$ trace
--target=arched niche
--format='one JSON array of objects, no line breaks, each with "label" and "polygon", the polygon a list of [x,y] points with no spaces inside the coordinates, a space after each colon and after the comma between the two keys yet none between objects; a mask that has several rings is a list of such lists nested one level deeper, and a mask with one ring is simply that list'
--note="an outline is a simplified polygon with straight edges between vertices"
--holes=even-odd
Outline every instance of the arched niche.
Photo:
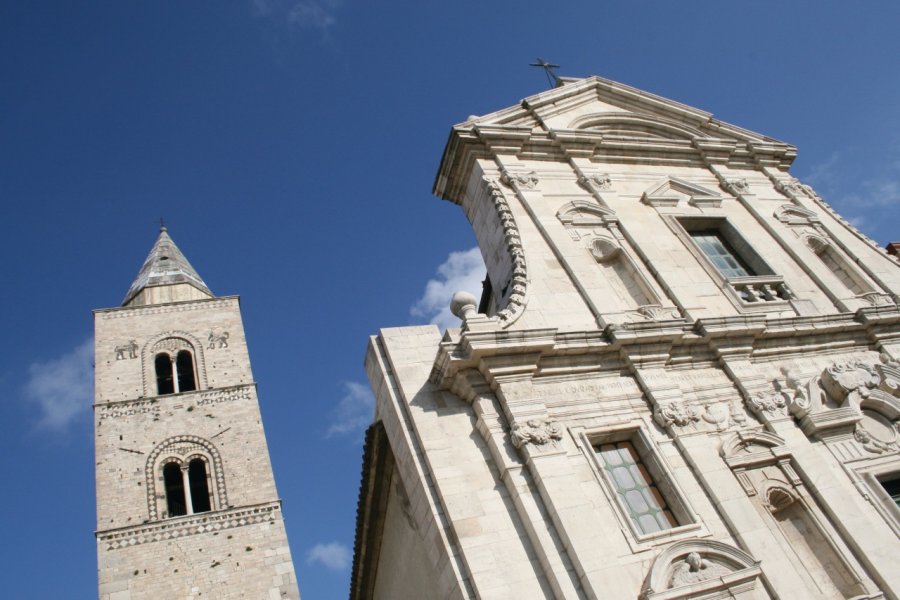
[{"label": "arched niche", "polygon": [[640,596],[641,600],[666,600],[711,595],[709,597],[768,598],[767,586],[757,560],[744,551],[719,541],[694,539],[678,542],[666,548],[653,561]]},{"label": "arched niche", "polygon": [[803,236],[804,243],[820,260],[824,265],[841,283],[851,294],[858,296],[874,292],[874,287],[866,279],[844,256],[842,252],[837,249],[827,240],[821,236],[813,234],[808,234]]},{"label": "arched niche", "polygon": [[200,391],[208,388],[205,361],[204,344],[189,332],[174,330],[158,334],[149,339],[144,345],[141,352],[144,397],[157,396],[155,360],[157,354],[164,352],[177,356],[178,351],[188,351],[192,354],[196,377],[195,388]]}]

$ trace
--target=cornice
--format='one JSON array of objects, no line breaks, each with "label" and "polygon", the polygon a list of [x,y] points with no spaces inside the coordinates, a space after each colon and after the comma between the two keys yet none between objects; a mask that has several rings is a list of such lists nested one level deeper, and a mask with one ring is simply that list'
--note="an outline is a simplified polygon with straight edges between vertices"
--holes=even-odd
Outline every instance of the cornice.
[{"label": "cornice", "polygon": [[225,306],[236,302],[239,306],[240,296],[234,295],[232,296],[224,296],[207,299],[202,299],[151,305],[106,308],[92,310],[95,316],[104,320],[131,317],[141,317],[149,315],[177,312],[186,312],[205,309],[215,308],[219,306]]},{"label": "cornice", "polygon": [[272,502],[166,519],[157,522],[128,527],[99,531],[95,533],[99,545],[108,550],[180,538],[205,533],[213,533],[225,530],[274,520],[281,507],[281,501]]},{"label": "cornice", "polygon": [[[457,373],[466,369],[479,369],[489,381],[498,376],[539,373],[541,362],[551,358],[573,357],[573,371],[584,370],[574,356],[611,353],[632,355],[637,360],[665,366],[686,345],[707,344],[717,356],[741,355],[750,360],[773,360],[803,352],[863,350],[900,337],[897,326],[900,321],[900,306],[863,308],[853,314],[847,313],[802,317],[766,319],[764,315],[746,315],[702,319],[692,323],[679,320],[634,323],[607,327],[603,330],[562,332],[557,329],[462,331],[457,338],[446,337],[440,344],[431,375],[432,381],[448,389]],[[552,371],[555,375],[565,374],[565,369],[555,362]]]},{"label": "cornice", "polygon": [[239,400],[249,400],[256,396],[256,383],[250,383],[222,388],[217,388],[151,397],[101,402],[95,403],[94,408],[96,416],[100,418],[113,418],[138,414],[159,412],[165,406],[173,402],[187,406],[203,406],[212,405]]}]

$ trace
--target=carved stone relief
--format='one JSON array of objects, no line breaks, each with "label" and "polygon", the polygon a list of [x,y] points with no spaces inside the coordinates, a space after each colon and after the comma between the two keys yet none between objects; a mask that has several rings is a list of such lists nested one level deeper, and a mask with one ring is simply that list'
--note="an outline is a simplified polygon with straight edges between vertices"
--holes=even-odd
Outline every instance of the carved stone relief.
[{"label": "carved stone relief", "polygon": [[215,349],[227,348],[228,344],[229,332],[227,331],[220,332],[210,331],[207,339],[208,341],[208,349],[212,350]]},{"label": "carved stone relief", "polygon": [[762,591],[765,586],[760,580],[762,572],[758,560],[742,550],[718,541],[707,539],[689,539],[671,544],[654,558],[639,598],[643,600],[669,600],[700,597],[709,598],[761,598],[755,592]]},{"label": "carved stone relief", "polygon": [[697,552],[690,552],[684,559],[684,560],[676,565],[672,573],[668,588],[691,584],[723,576],[733,572],[731,569],[720,563],[704,558]]},{"label": "carved stone relief", "polygon": [[133,338],[126,344],[119,345],[114,347],[115,356],[115,360],[133,359],[137,358],[138,345]]},{"label": "carved stone relief", "polygon": [[[748,420],[739,400],[735,398],[728,402],[711,402],[701,407],[688,401],[681,401],[671,402],[658,407],[654,413],[654,419],[661,427],[691,428],[698,430],[713,428],[718,431],[723,431],[730,428],[742,427]],[[702,425],[706,423],[709,427]]]},{"label": "carved stone relief", "polygon": [[513,426],[511,433],[512,441],[516,448],[521,448],[527,444],[545,445],[553,441],[557,441],[562,439],[562,435],[560,430],[556,423],[548,419],[531,419],[526,421],[524,425],[518,423]]}]

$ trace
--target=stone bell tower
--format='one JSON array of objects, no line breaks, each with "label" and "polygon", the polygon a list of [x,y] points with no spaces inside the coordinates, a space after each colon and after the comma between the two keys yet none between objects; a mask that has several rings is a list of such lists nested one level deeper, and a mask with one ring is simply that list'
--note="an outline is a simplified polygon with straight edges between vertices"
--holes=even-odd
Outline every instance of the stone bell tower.
[{"label": "stone bell tower", "polygon": [[215,297],[163,228],[120,308],[95,310],[95,430],[99,596],[103,600],[131,600],[169,598],[201,598],[294,599],[300,598],[267,448],[242,323],[238,296]]}]

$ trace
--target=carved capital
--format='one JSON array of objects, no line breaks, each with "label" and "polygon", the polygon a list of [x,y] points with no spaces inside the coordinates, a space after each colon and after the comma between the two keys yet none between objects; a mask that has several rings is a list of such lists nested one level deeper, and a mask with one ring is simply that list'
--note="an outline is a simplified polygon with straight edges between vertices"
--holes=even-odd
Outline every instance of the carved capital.
[{"label": "carved capital", "polygon": [[515,188],[535,189],[539,181],[535,171],[521,172],[512,172],[507,170],[503,170],[501,176],[501,181],[508,186]]},{"label": "carved capital", "polygon": [[742,178],[737,178],[735,179],[730,179],[726,180],[726,187],[728,191],[737,195],[741,194],[745,194],[749,192],[750,188],[749,184],[746,179]]},{"label": "carved capital", "polygon": [[605,173],[599,173],[595,174],[587,175],[578,178],[578,183],[591,191],[607,191],[612,189],[612,181],[610,176]]}]

